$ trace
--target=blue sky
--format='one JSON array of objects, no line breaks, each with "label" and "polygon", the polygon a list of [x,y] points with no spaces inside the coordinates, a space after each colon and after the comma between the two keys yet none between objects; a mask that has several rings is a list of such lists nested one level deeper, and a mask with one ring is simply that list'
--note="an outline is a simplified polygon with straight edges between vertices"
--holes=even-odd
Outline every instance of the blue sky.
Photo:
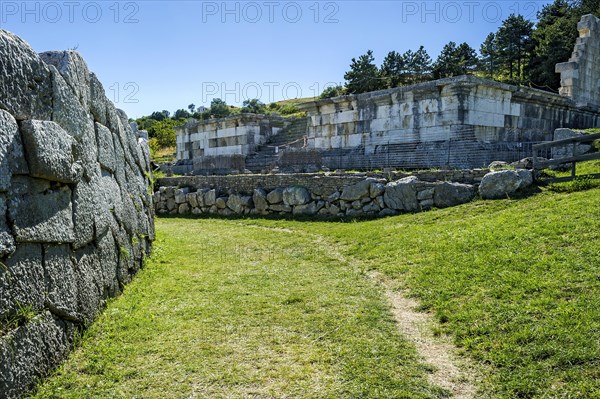
[{"label": "blue sky", "polygon": [[466,42],[477,50],[488,33],[496,30],[510,13],[520,13],[531,20],[547,1],[314,1],[114,1],[14,1],[0,0],[0,27],[18,34],[38,52],[77,48],[103,83],[108,97],[134,118],[164,109],[172,112],[189,104],[208,105],[213,97],[224,98],[228,104],[239,105],[244,99],[258,97],[266,103],[283,99],[318,95],[327,84],[341,83],[352,58],[373,49],[378,66],[389,51],[403,52],[423,45],[434,60],[447,41]]}]

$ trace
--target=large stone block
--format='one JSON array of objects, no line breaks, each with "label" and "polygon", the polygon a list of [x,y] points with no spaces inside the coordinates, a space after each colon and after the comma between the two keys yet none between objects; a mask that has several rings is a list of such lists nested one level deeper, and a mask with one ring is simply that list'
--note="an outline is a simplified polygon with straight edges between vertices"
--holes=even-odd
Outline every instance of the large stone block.
[{"label": "large stone block", "polygon": [[18,127],[16,120],[7,112],[0,109],[0,191],[5,191],[9,188],[12,174],[17,173],[21,174],[29,172],[24,158],[24,154]]},{"label": "large stone block", "polygon": [[28,309],[33,311],[37,311],[44,308],[44,294],[45,290],[44,275],[44,271],[42,263],[42,247],[38,244],[20,244],[12,255],[7,258],[5,264],[0,264],[0,321],[16,315]]},{"label": "large stone block", "polygon": [[68,183],[75,183],[80,180],[82,173],[81,165],[74,162],[73,149],[74,142],[73,138],[58,125],[54,122],[48,121],[36,121],[28,120],[21,123],[21,130],[24,144],[28,150],[25,152],[31,176],[53,181]]},{"label": "large stone block", "polygon": [[73,93],[71,89],[59,73],[54,66],[50,66],[53,71],[53,83],[54,91],[52,120],[59,124],[66,132],[74,138],[74,146],[73,151],[75,160],[80,162],[83,166],[85,175],[89,178],[99,174],[99,169],[94,122],[88,112],[80,103]]},{"label": "large stone block", "polygon": [[103,294],[105,277],[103,271],[103,266],[101,262],[106,262],[106,259],[100,260],[94,246],[92,245],[80,249],[74,254],[75,268],[75,273],[77,300],[77,306],[78,314],[83,322],[87,325],[91,323],[105,304]]},{"label": "large stone block", "polygon": [[6,199],[4,195],[0,195],[0,257],[2,257],[13,252],[15,249],[15,241],[11,231],[7,224],[6,215],[7,217],[7,208]]},{"label": "large stone block", "polygon": [[5,335],[0,338],[0,389],[1,398],[14,399],[23,397],[23,392],[32,388],[35,382],[49,374],[67,354],[72,344],[76,329],[72,323],[54,318],[49,312],[45,311],[37,316],[32,320]]},{"label": "large stone block", "polygon": [[46,65],[29,45],[17,36],[7,31],[0,29],[0,77],[0,108],[9,111],[18,121],[29,119],[50,120],[52,113],[52,81],[50,68]]},{"label": "large stone block", "polygon": [[46,288],[45,286],[46,295],[45,306],[55,315],[63,319],[74,321],[82,321],[81,317],[78,313],[78,297],[76,275],[71,252],[69,245],[44,245],[44,265]]},{"label": "large stone block", "polygon": [[119,251],[115,240],[111,232],[107,232],[107,233],[99,237],[97,243],[97,255],[100,262],[101,270],[103,278],[101,287],[102,291],[102,295],[105,300],[116,295],[120,292],[120,288],[117,273]]},{"label": "large stone block", "polygon": [[476,190],[474,186],[470,185],[457,183],[444,182],[436,185],[433,198],[435,206],[439,208],[451,207],[472,201],[476,194]]},{"label": "large stone block", "polygon": [[115,172],[117,160],[116,162],[114,145],[112,132],[106,127],[98,123],[95,123],[96,137],[98,145],[98,160],[102,167],[111,172]]},{"label": "large stone block", "polygon": [[32,188],[36,186],[43,186],[43,184],[34,180],[30,180],[23,185],[19,186],[20,190],[28,186],[33,189],[24,192],[12,191],[9,201],[9,217],[13,224],[13,231],[17,242],[71,243],[75,241],[71,195],[71,191],[67,186],[39,191]]},{"label": "large stone block", "polygon": [[283,190],[283,200],[284,204],[289,206],[300,205],[308,204],[311,200],[311,196],[309,192],[305,187],[297,186],[291,186],[293,187],[288,187]]},{"label": "large stone block", "polygon": [[369,192],[371,184],[375,182],[375,179],[367,179],[355,184],[344,187],[340,199],[347,201],[353,201],[361,199],[369,196]]},{"label": "large stone block", "polygon": [[91,95],[90,90],[90,73],[86,63],[82,56],[77,51],[51,51],[39,53],[41,59],[48,64],[54,66],[64,79],[71,89],[74,95],[85,109],[89,109]]},{"label": "large stone block", "polygon": [[483,199],[499,199],[506,198],[518,190],[522,184],[522,179],[517,172],[510,170],[502,170],[498,171],[494,171],[487,174],[483,177],[479,187],[479,193]]},{"label": "large stone block", "polygon": [[419,203],[417,199],[417,194],[416,185],[419,181],[416,177],[410,176],[387,184],[384,195],[384,200],[387,207],[394,210],[415,211],[419,209]]}]

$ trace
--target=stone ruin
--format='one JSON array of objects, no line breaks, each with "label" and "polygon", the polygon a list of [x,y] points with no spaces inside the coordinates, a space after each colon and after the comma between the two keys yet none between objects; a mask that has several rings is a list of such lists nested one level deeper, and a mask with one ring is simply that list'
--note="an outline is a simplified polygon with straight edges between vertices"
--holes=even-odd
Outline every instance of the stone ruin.
[{"label": "stone ruin", "polygon": [[556,65],[556,72],[561,74],[561,83],[560,94],[572,100],[580,107],[589,107],[595,109],[600,108],[600,65],[597,60],[600,56],[600,20],[593,15],[584,15],[578,24],[579,38],[578,38],[572,55],[568,62],[561,63]]},{"label": "stone ruin", "polygon": [[129,125],[127,116],[108,100],[101,84],[78,53],[70,51],[37,53],[25,42],[10,32],[0,31],[0,398],[19,398],[66,357],[78,332],[93,321],[109,298],[116,296],[139,269],[150,251],[154,233],[152,197],[149,193],[150,163],[149,149],[145,141],[139,141]]},{"label": "stone ruin", "polygon": [[[553,131],[558,128],[571,128],[580,129],[600,126],[600,65],[597,61],[600,56],[600,29],[598,17],[586,14],[579,24],[580,37],[569,62],[558,64],[556,71],[562,73],[560,94],[519,86],[515,86],[470,76],[461,76],[379,91],[313,101],[299,105],[308,115],[304,128],[305,144],[300,148],[289,148],[271,157],[271,148],[257,146],[245,152],[231,147],[222,147],[216,137],[229,134],[219,127],[210,133],[216,139],[208,145],[213,153],[218,153],[223,165],[230,166],[228,170],[216,171],[204,162],[208,159],[199,151],[186,153],[185,159],[178,153],[178,162],[185,165],[178,172],[201,174],[249,169],[254,173],[272,167],[273,159],[278,167],[289,166],[290,162],[302,166],[309,164],[314,168],[369,170],[387,168],[481,168],[493,161],[513,162],[532,155],[532,146],[540,142],[553,140]],[[182,127],[177,132],[178,146],[198,147],[197,139]],[[254,160],[265,160],[264,164],[257,164]],[[235,157],[235,163],[227,162]],[[238,129],[242,132],[243,122]]]}]

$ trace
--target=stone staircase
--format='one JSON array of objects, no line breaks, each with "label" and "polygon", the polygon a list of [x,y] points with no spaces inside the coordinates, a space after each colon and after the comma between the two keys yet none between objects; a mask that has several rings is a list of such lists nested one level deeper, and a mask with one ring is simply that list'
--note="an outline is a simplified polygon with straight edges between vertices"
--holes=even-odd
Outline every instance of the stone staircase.
[{"label": "stone staircase", "polygon": [[[272,137],[263,145],[258,147],[256,152],[247,156],[245,163],[247,169],[255,173],[260,173],[261,171],[273,169],[277,164],[282,152],[291,147],[296,148],[301,148],[304,144],[303,138],[306,134],[307,126],[307,118],[299,118],[291,120],[289,125],[284,128],[276,135]],[[276,147],[278,147],[278,153],[275,152]]]}]

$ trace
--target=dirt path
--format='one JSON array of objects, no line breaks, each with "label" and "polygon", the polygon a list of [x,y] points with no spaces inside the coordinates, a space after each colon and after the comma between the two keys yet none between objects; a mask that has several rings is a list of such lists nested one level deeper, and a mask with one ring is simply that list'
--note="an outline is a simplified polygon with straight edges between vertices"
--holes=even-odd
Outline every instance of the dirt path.
[{"label": "dirt path", "polygon": [[385,287],[387,298],[390,304],[399,329],[405,337],[414,343],[419,354],[425,363],[432,366],[436,369],[430,374],[429,379],[432,384],[445,388],[452,392],[454,399],[471,399],[476,397],[476,389],[474,384],[477,379],[473,369],[466,364],[466,360],[457,358],[455,346],[448,340],[443,337],[433,337],[431,326],[435,323],[429,314],[417,311],[418,302],[405,296],[393,287],[393,283],[380,273],[374,271],[368,275]]},{"label": "dirt path", "polygon": [[[430,314],[417,311],[419,304],[416,300],[407,297],[395,287],[394,282],[375,270],[367,275],[385,288],[385,293],[398,327],[403,336],[414,344],[424,363],[432,366],[434,370],[429,374],[429,380],[431,384],[447,389],[452,393],[452,398],[459,399],[475,399],[477,391],[476,386],[480,379],[474,368],[469,364],[467,359],[462,358],[457,355],[457,348],[453,345],[448,337],[437,337],[433,335],[432,328],[436,323]],[[343,254],[343,250],[336,244],[331,243],[326,237],[308,233],[313,236],[315,245],[327,245],[330,254],[341,261],[355,267],[361,267],[356,259],[350,259]],[[307,234],[306,232],[292,231],[285,231],[300,234]],[[276,229],[267,227],[270,231]]]}]

